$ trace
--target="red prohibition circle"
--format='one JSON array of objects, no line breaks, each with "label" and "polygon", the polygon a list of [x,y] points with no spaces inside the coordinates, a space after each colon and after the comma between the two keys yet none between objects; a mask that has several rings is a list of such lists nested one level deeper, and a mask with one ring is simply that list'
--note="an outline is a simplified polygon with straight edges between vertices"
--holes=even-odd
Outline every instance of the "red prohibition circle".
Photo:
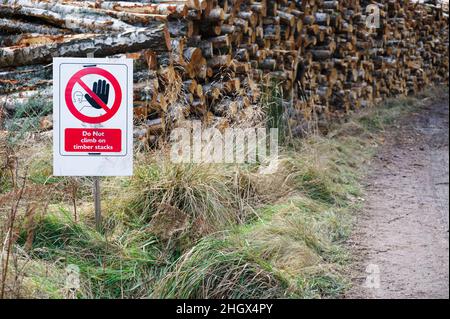
[{"label": "red prohibition circle", "polygon": [[[92,124],[96,124],[105,122],[113,117],[117,112],[119,110],[122,99],[122,94],[120,86],[116,78],[109,72],[103,69],[96,67],[90,67],[81,70],[76,73],[72,76],[68,82],[65,92],[65,98],[66,104],[70,112],[78,119],[84,122]],[[78,83],[86,90],[91,90],[84,83],[81,79],[84,76],[92,74],[98,75],[106,78],[110,82],[115,93],[115,100],[111,108],[107,107],[103,107],[106,113],[102,115],[97,117],[93,117],[82,114],[75,106],[72,100],[72,91],[76,83]],[[87,92],[90,96],[89,92]]]}]

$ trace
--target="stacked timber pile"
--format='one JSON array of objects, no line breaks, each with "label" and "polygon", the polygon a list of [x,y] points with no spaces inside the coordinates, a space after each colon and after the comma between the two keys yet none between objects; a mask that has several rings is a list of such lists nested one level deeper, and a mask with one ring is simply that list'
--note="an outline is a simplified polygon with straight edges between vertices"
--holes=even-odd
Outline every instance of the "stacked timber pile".
[{"label": "stacked timber pile", "polygon": [[[135,59],[135,115],[148,125],[148,135],[155,135],[184,119],[191,117],[201,118],[208,123],[219,123],[225,127],[234,121],[246,120],[258,114],[262,85],[277,83],[282,89],[287,113],[293,128],[316,116],[324,118],[339,116],[349,110],[367,106],[385,97],[413,93],[432,82],[448,82],[448,15],[436,1],[417,3],[409,1],[307,0],[161,0],[133,2],[125,1],[62,1],[3,0],[0,6],[0,106],[11,113],[21,103],[38,94],[44,98],[51,98],[51,58],[57,56],[83,57],[92,52],[97,57],[116,57],[124,54]],[[373,7],[380,13],[380,25],[373,27],[367,23],[371,21]]]}]

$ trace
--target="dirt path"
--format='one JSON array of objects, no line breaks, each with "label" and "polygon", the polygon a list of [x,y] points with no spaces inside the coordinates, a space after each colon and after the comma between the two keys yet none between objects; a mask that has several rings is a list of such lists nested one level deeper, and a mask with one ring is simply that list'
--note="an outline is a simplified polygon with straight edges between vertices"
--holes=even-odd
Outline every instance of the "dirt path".
[{"label": "dirt path", "polygon": [[449,167],[449,134],[449,113],[448,100],[436,103],[411,116],[386,135],[386,144],[380,152],[373,164],[373,169],[367,181],[365,208],[358,218],[355,234],[350,242],[355,250],[357,258],[355,265],[354,285],[345,298],[449,298]]}]

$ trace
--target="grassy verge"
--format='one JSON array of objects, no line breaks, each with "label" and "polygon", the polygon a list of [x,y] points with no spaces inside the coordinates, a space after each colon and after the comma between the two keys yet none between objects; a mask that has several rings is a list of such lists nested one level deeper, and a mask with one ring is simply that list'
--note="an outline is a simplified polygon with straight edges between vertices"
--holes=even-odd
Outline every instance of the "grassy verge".
[{"label": "grassy verge", "polygon": [[[363,165],[364,161],[369,158],[372,149],[368,143],[359,139],[347,139],[340,141],[316,137],[304,141],[298,150],[288,152],[281,161],[276,177],[272,176],[260,177],[261,185],[267,185],[271,182],[270,188],[262,191],[274,196],[268,203],[256,209],[256,217],[249,221],[217,234],[207,236],[182,255],[156,285],[153,297],[176,298],[314,298],[337,296],[346,286],[345,280],[340,274],[348,259],[346,251],[342,248],[342,244],[349,234],[351,223],[351,212],[359,206],[360,189],[355,168]],[[275,189],[285,190],[277,195]]]},{"label": "grassy verge", "polygon": [[[93,209],[89,189],[89,180],[56,179],[51,176],[51,160],[44,151],[47,144],[23,147],[18,155],[21,167],[27,167],[28,185],[32,190],[41,187],[51,189],[45,198],[27,195],[21,199],[14,228],[15,238],[13,265],[7,277],[7,296],[61,298],[69,297],[65,288],[66,266],[75,265],[80,269],[81,285],[75,294],[79,298],[327,298],[338,296],[350,285],[344,275],[350,257],[343,245],[351,230],[353,215],[362,203],[362,189],[359,182],[371,157],[382,142],[381,133],[403,115],[416,109],[430,96],[437,96],[436,92],[429,92],[420,97],[389,100],[384,105],[355,114],[342,123],[334,125],[327,136],[314,136],[293,142],[281,152],[277,170],[272,174],[261,174],[261,167],[228,165],[174,165],[163,152],[138,154],[135,175],[132,179],[109,178],[102,181],[105,229],[102,235],[93,230]],[[0,216],[7,216],[15,198],[9,185],[0,192]],[[8,185],[6,173],[0,176],[4,185]],[[34,211],[29,208],[41,202]],[[37,154],[31,158],[25,154]]]}]

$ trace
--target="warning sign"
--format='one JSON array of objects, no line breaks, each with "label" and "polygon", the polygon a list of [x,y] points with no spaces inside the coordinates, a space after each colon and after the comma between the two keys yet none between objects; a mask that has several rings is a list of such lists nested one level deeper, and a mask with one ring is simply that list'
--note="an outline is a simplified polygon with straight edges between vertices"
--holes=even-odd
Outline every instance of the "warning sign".
[{"label": "warning sign", "polygon": [[78,128],[71,129],[65,129],[65,151],[70,152],[121,152],[121,129],[76,129]]},{"label": "warning sign", "polygon": [[54,99],[54,175],[73,176],[123,176],[132,175],[132,59],[64,58],[55,58],[53,63]]}]

